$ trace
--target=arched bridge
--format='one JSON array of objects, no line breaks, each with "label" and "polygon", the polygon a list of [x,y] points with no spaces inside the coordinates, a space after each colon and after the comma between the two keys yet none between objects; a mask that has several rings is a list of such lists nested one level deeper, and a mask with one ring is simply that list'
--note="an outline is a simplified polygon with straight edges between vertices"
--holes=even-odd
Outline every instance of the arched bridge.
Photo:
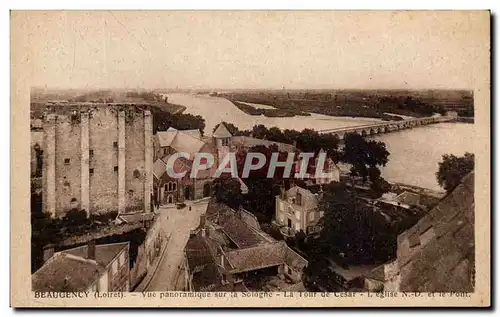
[{"label": "arched bridge", "polygon": [[371,135],[388,133],[405,129],[408,129],[420,126],[443,122],[451,121],[456,118],[452,116],[436,116],[432,117],[415,118],[398,121],[388,121],[363,125],[321,130],[317,131],[321,133],[335,134],[342,140],[347,133],[355,133],[364,136],[369,136]]}]

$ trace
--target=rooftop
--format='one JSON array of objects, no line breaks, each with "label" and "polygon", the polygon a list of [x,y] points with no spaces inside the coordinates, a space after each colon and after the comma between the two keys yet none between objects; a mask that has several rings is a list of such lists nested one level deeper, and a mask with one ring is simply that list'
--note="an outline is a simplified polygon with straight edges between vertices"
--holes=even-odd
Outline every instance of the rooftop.
[{"label": "rooftop", "polygon": [[285,249],[286,245],[284,241],[271,243],[265,245],[235,250],[227,252],[226,254],[229,261],[233,267],[232,273],[238,273],[255,270],[282,264],[285,262]]},{"label": "rooftop", "polygon": [[228,138],[232,137],[232,135],[228,130],[226,126],[222,123],[221,122],[215,131],[214,131],[212,136],[215,138]]},{"label": "rooftop", "polygon": [[36,272],[32,276],[32,291],[54,291],[59,292],[84,291],[88,289],[105,270],[112,261],[122,250],[128,246],[128,242],[124,243],[120,243],[101,245],[96,245],[95,256],[95,260],[87,258],[88,252],[88,245],[62,251],[55,254]]},{"label": "rooftop", "polygon": [[400,287],[401,291],[449,292],[456,291],[469,292],[474,290],[475,254],[474,229],[474,171],[463,178],[461,183],[434,208],[413,227],[398,236],[398,261],[400,269],[401,282]]},{"label": "rooftop", "polygon": [[[128,246],[129,242],[120,242],[122,243],[117,243],[98,245],[95,246],[95,259],[98,263],[104,267],[107,267],[116,256],[124,249]],[[87,258],[88,252],[88,245],[78,247],[61,251],[61,253],[70,254],[79,257],[83,258]]]},{"label": "rooftop", "polygon": [[61,253],[57,253],[43,266],[36,272],[32,276],[32,291],[48,292],[52,291],[59,292],[86,291],[105,270],[105,268],[101,266],[94,261],[84,259]]}]

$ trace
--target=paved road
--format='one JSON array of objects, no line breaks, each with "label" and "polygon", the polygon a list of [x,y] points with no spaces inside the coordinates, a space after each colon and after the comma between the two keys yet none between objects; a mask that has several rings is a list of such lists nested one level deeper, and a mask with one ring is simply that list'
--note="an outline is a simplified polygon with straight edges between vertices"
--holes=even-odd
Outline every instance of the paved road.
[{"label": "paved road", "polygon": [[160,219],[163,228],[167,235],[172,234],[168,243],[167,248],[155,275],[147,287],[147,291],[158,291],[175,290],[175,278],[177,277],[178,269],[184,254],[184,248],[187,242],[191,230],[196,228],[199,223],[200,215],[206,211],[208,202],[193,204],[190,212],[189,205],[185,208],[181,210],[173,209],[160,209],[161,214]]}]

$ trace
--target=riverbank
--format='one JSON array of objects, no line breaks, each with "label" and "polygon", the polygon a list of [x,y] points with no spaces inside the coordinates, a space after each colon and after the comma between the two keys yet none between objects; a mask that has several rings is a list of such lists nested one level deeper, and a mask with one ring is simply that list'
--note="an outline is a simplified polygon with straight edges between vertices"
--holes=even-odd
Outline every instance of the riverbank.
[{"label": "riverbank", "polygon": [[246,114],[257,116],[263,115],[267,117],[283,117],[306,116],[311,116],[311,114],[306,112],[301,111],[292,109],[279,109],[275,108],[273,109],[269,109],[257,108],[247,104],[233,100],[229,99],[228,100]]}]

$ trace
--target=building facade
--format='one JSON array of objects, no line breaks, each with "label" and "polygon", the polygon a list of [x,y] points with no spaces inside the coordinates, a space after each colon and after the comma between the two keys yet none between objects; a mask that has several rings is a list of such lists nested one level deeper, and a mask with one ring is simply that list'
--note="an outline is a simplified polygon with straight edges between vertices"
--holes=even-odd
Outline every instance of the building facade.
[{"label": "building facade", "polygon": [[152,192],[152,164],[153,160],[152,141],[152,116],[146,105],[120,104],[96,104],[82,103],[50,107],[45,113],[43,121],[43,199],[44,211],[55,217],[61,217],[70,210],[76,208],[84,210],[89,214],[149,212]]},{"label": "building facade", "polygon": [[318,204],[319,194],[314,194],[307,189],[298,186],[294,186],[287,191],[282,190],[280,195],[276,196],[275,221],[280,227],[282,233],[286,236],[292,236],[299,231],[303,231],[306,233],[310,233],[315,230],[315,226],[319,220],[323,215],[322,211],[318,210]]}]

